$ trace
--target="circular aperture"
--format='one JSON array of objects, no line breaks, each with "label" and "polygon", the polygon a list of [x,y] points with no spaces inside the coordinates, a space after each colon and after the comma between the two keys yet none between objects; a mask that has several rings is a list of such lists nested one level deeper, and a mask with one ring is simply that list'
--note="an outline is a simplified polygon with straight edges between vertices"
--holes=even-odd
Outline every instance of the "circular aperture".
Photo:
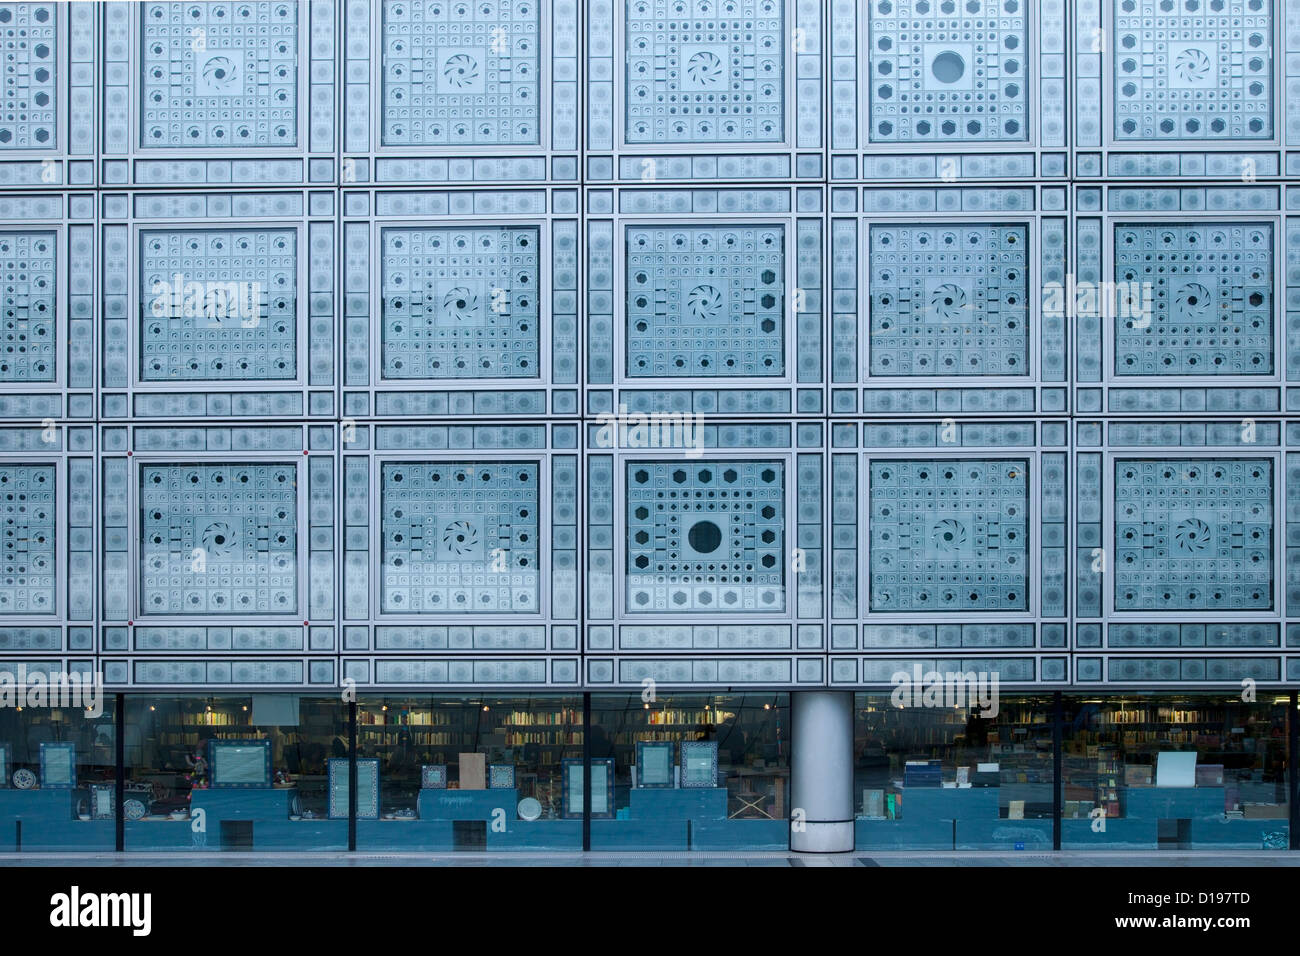
[{"label": "circular aperture", "polygon": [[933,75],[939,82],[951,84],[957,82],[964,74],[966,66],[964,59],[958,54],[952,51],[945,51],[936,56],[931,67]]},{"label": "circular aperture", "polygon": [[721,531],[717,525],[711,521],[703,520],[693,525],[688,533],[688,540],[692,548],[698,553],[705,554],[710,553],[717,549],[721,543],[722,537]]}]

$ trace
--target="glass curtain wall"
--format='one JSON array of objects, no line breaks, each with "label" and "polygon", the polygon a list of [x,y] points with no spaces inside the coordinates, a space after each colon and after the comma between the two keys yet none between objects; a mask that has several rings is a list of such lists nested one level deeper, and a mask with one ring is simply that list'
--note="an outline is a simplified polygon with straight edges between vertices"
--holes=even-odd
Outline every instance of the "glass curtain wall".
[{"label": "glass curtain wall", "polygon": [[[127,850],[346,850],[351,792],[348,705],[336,696],[269,694],[126,696],[120,720],[111,694],[94,715],[79,707],[0,707],[0,850],[112,850],[115,838],[117,726],[123,727],[125,793],[121,809]],[[581,849],[584,800],[583,702],[581,694],[496,696],[368,695],[357,701],[356,844],[359,850]],[[1289,694],[1246,702],[1224,695],[1131,694],[1103,697],[1062,696],[1061,844],[1068,849],[1286,849],[1290,840],[1288,785]],[[790,810],[790,697],[783,693],[671,694],[647,702],[636,694],[593,694],[590,745],[591,847],[596,850],[786,849]],[[854,802],[859,849],[1050,849],[1054,804],[1052,695],[1007,695],[991,714],[975,706],[898,708],[884,692],[855,694]]]},{"label": "glass curtain wall", "polygon": [[1289,697],[1276,696],[1248,703],[1226,696],[1134,696],[1119,698],[1066,698],[1063,767],[1063,848],[1285,849],[1289,847],[1289,799],[1287,778]]},{"label": "glass curtain wall", "polygon": [[261,850],[274,851],[347,850],[347,819],[348,707],[338,696],[318,697],[289,693],[243,695],[127,696],[125,707],[125,752],[124,843],[126,850]]},{"label": "glass curtain wall", "polygon": [[0,708],[0,852],[35,851],[113,851],[115,844],[114,792],[116,775],[115,696],[104,694],[93,714],[81,706],[7,706]]},{"label": "glass curtain wall", "polygon": [[1053,748],[1051,695],[1000,697],[990,714],[977,706],[896,707],[887,693],[855,695],[855,771],[856,845],[863,849],[1051,849],[1053,842]]},{"label": "glass curtain wall", "polygon": [[575,807],[563,783],[575,767],[580,790],[583,750],[583,707],[580,695],[472,696],[395,695],[362,697],[358,702],[358,778],[377,779],[378,801],[358,807],[357,850],[471,850],[582,849],[581,806]]},{"label": "glass curtain wall", "polygon": [[784,850],[788,847],[790,695],[769,692],[737,694],[673,694],[646,701],[638,695],[592,695],[592,850],[697,850],[754,849]]}]

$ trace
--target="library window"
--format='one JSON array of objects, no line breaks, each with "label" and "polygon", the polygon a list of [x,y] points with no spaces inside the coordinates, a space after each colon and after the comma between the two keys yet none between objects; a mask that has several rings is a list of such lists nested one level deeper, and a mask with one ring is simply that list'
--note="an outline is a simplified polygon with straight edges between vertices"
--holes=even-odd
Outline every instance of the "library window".
[{"label": "library window", "polygon": [[855,696],[854,787],[856,843],[859,849],[920,848],[937,849],[1052,848],[1054,793],[1052,715],[1052,696],[995,697],[992,706],[928,706],[924,700],[900,708],[889,694],[860,694]]},{"label": "library window", "polygon": [[112,851],[115,845],[113,791],[115,784],[115,698],[105,694],[97,701],[65,697],[68,706],[53,698],[32,700],[33,687],[27,687],[26,705],[8,700],[0,710],[0,852],[83,851]]},{"label": "library window", "polygon": [[1244,703],[1225,694],[1217,696],[1066,698],[1064,719],[1062,848],[1288,849],[1290,808],[1287,785],[1288,698],[1263,695],[1258,702]]},{"label": "library window", "polygon": [[129,696],[125,705],[124,759],[126,780],[122,810],[125,849],[142,851],[199,850],[346,850],[348,846],[347,798],[348,706],[338,697],[311,697],[287,692],[224,696],[188,695],[162,697]]},{"label": "library window", "polygon": [[358,803],[357,842],[358,850],[479,850],[582,849],[581,811],[570,783],[576,781],[580,800],[583,747],[583,709],[581,696],[465,697],[399,695],[363,697],[357,703],[358,792],[363,794],[373,776],[380,790],[374,804]]},{"label": "library window", "polygon": [[640,696],[592,695],[591,766],[591,847],[595,850],[667,850],[786,849],[788,844],[790,723],[789,694],[759,692],[740,694],[672,694],[646,701]]}]

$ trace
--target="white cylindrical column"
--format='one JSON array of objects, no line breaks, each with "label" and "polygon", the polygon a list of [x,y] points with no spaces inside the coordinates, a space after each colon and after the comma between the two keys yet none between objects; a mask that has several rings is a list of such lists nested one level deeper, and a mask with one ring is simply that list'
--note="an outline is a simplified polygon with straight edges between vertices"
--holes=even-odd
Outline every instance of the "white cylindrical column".
[{"label": "white cylindrical column", "polygon": [[853,693],[841,691],[797,691],[792,694],[791,743],[791,775],[792,783],[790,848],[795,851],[822,853],[853,851],[855,842],[853,792]]}]

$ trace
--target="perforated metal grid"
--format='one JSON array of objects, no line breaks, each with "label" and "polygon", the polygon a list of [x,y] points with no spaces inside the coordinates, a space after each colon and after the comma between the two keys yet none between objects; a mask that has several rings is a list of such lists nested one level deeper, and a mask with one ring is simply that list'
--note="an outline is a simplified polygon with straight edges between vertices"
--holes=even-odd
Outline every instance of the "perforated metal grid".
[{"label": "perforated metal grid", "polygon": [[298,57],[298,4],[288,0],[241,0],[237,2],[198,2],[146,3],[140,7],[143,76],[140,133],[142,147],[175,148],[213,148],[291,146],[297,145]]},{"label": "perforated metal grid", "polygon": [[784,226],[739,224],[732,226],[657,227],[629,226],[626,231],[627,360],[629,377],[674,377],[779,376],[784,374],[785,234]]},{"label": "perforated metal grid", "polygon": [[0,570],[0,615],[53,614],[56,609],[56,580],[55,467],[44,465],[2,463],[0,467]]},{"label": "perforated metal grid", "polygon": [[140,235],[141,287],[141,377],[142,381],[292,379],[297,376],[297,231],[292,229],[272,230],[143,230]]},{"label": "perforated metal grid", "polygon": [[539,466],[537,462],[385,462],[381,468],[382,520],[382,608],[385,613],[423,614],[490,613],[538,613],[540,600],[539,537]]},{"label": "perforated metal grid", "polygon": [[872,374],[910,376],[1028,375],[1029,371],[1029,247],[1027,226],[989,224],[954,226],[919,225],[871,226],[870,366]]},{"label": "perforated metal grid", "polygon": [[56,6],[51,3],[5,3],[0,6],[0,37],[3,41],[4,84],[0,84],[0,150],[39,149],[55,145],[57,138],[57,59]]},{"label": "perforated metal grid", "polygon": [[296,613],[298,606],[297,550],[298,542],[297,467],[291,463],[146,464],[140,470],[139,498],[141,511],[140,604],[143,615],[267,615]]},{"label": "perforated metal grid", "polygon": [[1028,610],[1029,562],[1028,518],[1029,488],[1028,461],[1024,459],[916,459],[872,462],[870,474],[870,603],[873,611],[915,611],[938,612]]},{"label": "perforated metal grid", "polygon": [[383,377],[388,379],[537,378],[540,374],[540,228],[533,226],[455,227],[451,228],[388,228],[383,230],[383,322],[382,327]]},{"label": "perforated metal grid", "polygon": [[[280,4],[0,4],[0,273],[0,416],[16,436],[0,450],[13,468],[56,464],[56,616],[0,634],[0,655],[45,649],[103,657],[118,684],[366,683],[629,686],[641,675],[703,686],[846,685],[889,674],[886,648],[997,649],[1002,677],[1056,683],[1156,673],[1074,656],[1068,641],[1124,652],[1158,614],[1215,638],[1263,623],[1284,634],[1300,597],[1300,567],[1275,531],[1266,546],[1276,578],[1286,566],[1290,605],[1126,606],[1118,593],[1113,458],[1263,455],[1203,432],[1274,427],[1273,467],[1300,446],[1300,354],[1291,262],[1300,241],[1289,177],[1300,169],[1300,35],[1289,7],[1269,0],[997,0],[485,0],[317,0]],[[296,467],[293,610],[276,607],[253,552],[187,572],[209,522],[243,504],[190,495],[166,505],[168,548],[148,551],[141,476],[148,467],[250,468],[258,458]],[[393,583],[384,469],[397,464],[502,467],[524,457],[542,488],[491,506],[534,502],[531,570],[497,563],[458,527],[456,563],[430,528],[493,514],[430,494],[405,514],[433,544]],[[687,471],[730,464],[754,481],[777,460],[780,488],[757,485],[781,517],[749,529],[679,508],[675,535],[637,524],[627,465],[668,460]],[[150,258],[145,240],[294,236],[285,324],[275,324],[269,295],[254,323],[216,321],[181,301],[152,314],[154,280],[269,283],[266,263],[177,246]],[[901,454],[908,464],[1028,462],[1026,484],[982,485],[988,507],[945,510],[913,479],[915,512],[892,527],[910,538],[885,570],[866,488]],[[1031,301],[1046,284],[1148,280],[1157,289],[1149,327],[1106,316],[1054,315]],[[941,521],[976,523],[1019,501],[1027,542],[953,556],[928,535]],[[756,574],[752,583],[699,580],[730,537]],[[639,445],[638,417],[693,430],[700,444]],[[443,257],[413,245],[460,235],[490,251]],[[1277,646],[1247,635],[1245,660],[1288,666]],[[1095,502],[1073,493],[1083,455],[1097,458]],[[168,559],[180,581],[143,586],[146,559]],[[1241,582],[1232,554],[1199,587]],[[1162,440],[1117,437],[1140,414]],[[1275,513],[1298,494],[1279,476],[1271,489]],[[1228,672],[1184,660],[1177,680]],[[1143,57],[1131,78],[1124,67],[1129,34]],[[942,590],[967,572],[984,592]],[[884,574],[897,572],[891,603],[877,604]],[[1186,569],[1174,556],[1144,587]],[[234,603],[250,587],[259,606],[245,615]],[[935,252],[948,234],[962,253]]]},{"label": "perforated metal grid", "polygon": [[3,336],[0,348],[0,382],[50,382],[55,380],[56,310],[56,233],[52,231],[33,232],[0,232],[0,305],[3,309]]},{"label": "perforated metal grid", "polygon": [[540,0],[384,0],[382,6],[383,140],[384,145],[524,145],[540,143]]},{"label": "perforated metal grid", "polygon": [[1117,459],[1114,466],[1115,610],[1253,610],[1273,608],[1273,465],[1268,459],[1199,458]]},{"label": "perforated metal grid", "polygon": [[743,613],[784,611],[785,603],[784,579],[785,469],[782,461],[672,461],[626,463],[627,543],[627,611],[631,613]]},{"label": "perforated metal grid", "polygon": [[1185,224],[1122,224],[1115,226],[1114,267],[1115,280],[1139,291],[1124,293],[1141,301],[1144,306],[1116,317],[1115,366],[1116,375],[1267,375],[1273,372],[1273,226],[1268,223],[1216,223],[1207,225]]},{"label": "perforated metal grid", "polygon": [[627,143],[715,143],[776,142],[784,139],[784,52],[786,45],[781,0],[627,0],[625,130]]},{"label": "perforated metal grid", "polygon": [[1267,139],[1273,136],[1273,35],[1272,0],[1114,0],[1114,135],[1117,140],[1190,140]]},{"label": "perforated metal grid", "polygon": [[874,0],[869,4],[870,140],[877,143],[918,142],[1027,142],[1030,80],[1026,69],[1029,41],[1025,0]]}]

